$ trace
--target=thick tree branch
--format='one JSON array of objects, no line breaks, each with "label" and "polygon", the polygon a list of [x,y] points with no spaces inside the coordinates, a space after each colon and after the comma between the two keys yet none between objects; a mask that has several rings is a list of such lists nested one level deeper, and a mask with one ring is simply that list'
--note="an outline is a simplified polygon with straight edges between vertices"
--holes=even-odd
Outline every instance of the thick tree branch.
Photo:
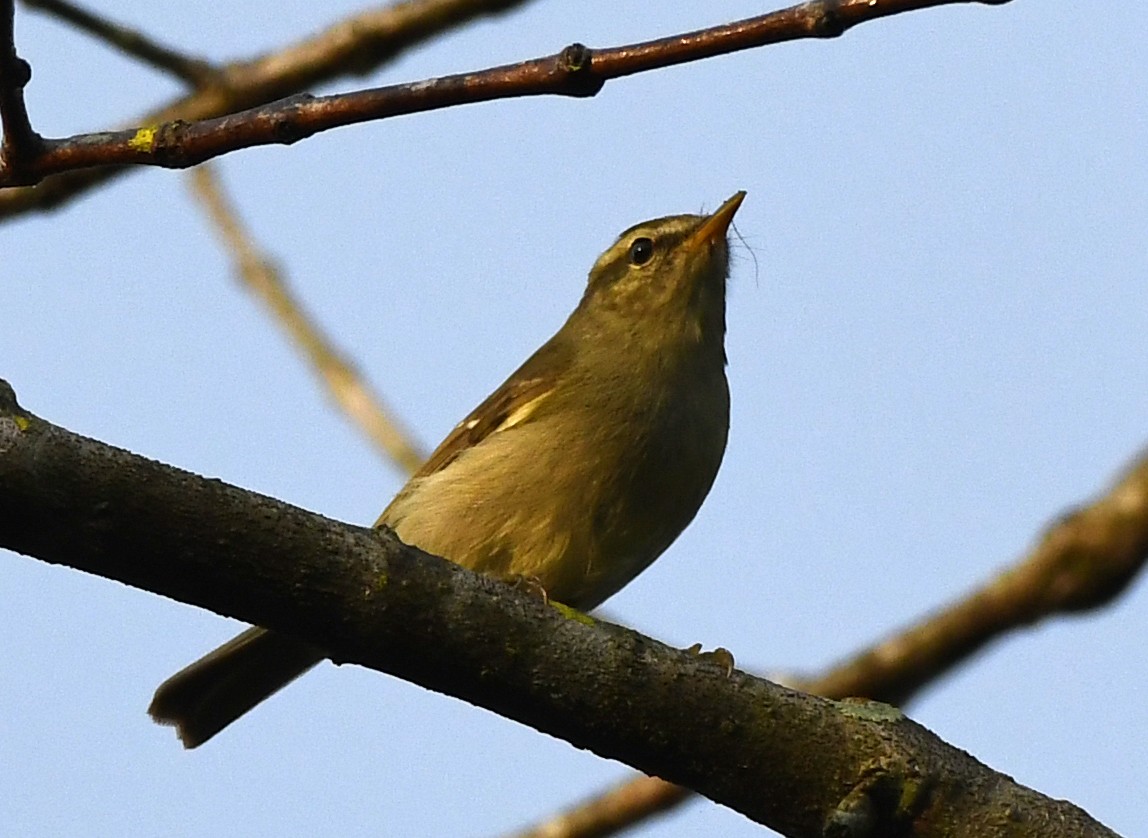
[{"label": "thick tree branch", "polygon": [[596,50],[575,43],[555,55],[481,71],[427,79],[422,81],[322,97],[300,94],[239,112],[219,111],[228,115],[191,122],[184,118],[157,120],[135,129],[46,140],[41,153],[18,173],[0,170],[0,186],[26,185],[55,174],[87,168],[134,164],[183,169],[237,149],[269,144],[290,144],[330,128],[472,103],[533,95],[594,96],[608,80],[733,52],[797,39],[837,37],[860,23],[900,13],[954,3],[978,2],[997,5],[1009,0],[815,0],[750,19],[647,42]]},{"label": "thick tree branch", "polygon": [[[1105,494],[1089,504],[1064,515],[1050,525],[1028,556],[983,586],[889,638],[863,650],[818,677],[789,680],[789,686],[829,698],[860,696],[904,707],[922,689],[993,641],[1042,619],[1102,607],[1126,590],[1148,562],[1148,451],[1138,456]],[[690,797],[690,790],[653,777],[637,777],[579,803],[537,825],[516,834],[518,838],[593,838],[615,834],[649,817],[670,810]]]},{"label": "thick tree branch", "polygon": [[685,785],[789,836],[1013,836],[1021,829],[1047,836],[1114,836],[1072,804],[1047,798],[987,768],[885,705],[861,701],[835,702],[786,689],[542,600],[400,544],[391,534],[343,524],[215,480],[203,479],[57,428],[19,408],[9,385],[0,381],[0,545],[319,642],[339,661],[358,663],[470,701],[595,752]]}]

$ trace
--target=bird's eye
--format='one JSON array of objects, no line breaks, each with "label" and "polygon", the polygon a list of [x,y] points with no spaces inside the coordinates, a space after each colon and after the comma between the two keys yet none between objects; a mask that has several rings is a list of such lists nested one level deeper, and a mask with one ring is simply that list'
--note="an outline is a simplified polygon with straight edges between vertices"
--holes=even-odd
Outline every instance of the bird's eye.
[{"label": "bird's eye", "polygon": [[641,237],[634,240],[629,249],[629,256],[631,264],[638,266],[644,265],[652,258],[654,251],[654,243],[649,237]]}]

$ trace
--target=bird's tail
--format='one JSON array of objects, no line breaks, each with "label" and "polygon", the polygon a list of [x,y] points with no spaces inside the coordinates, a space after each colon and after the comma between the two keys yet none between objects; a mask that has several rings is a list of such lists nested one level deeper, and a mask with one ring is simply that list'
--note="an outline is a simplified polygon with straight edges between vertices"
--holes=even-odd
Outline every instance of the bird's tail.
[{"label": "bird's tail", "polygon": [[317,647],[285,635],[256,627],[248,630],[178,672],[159,686],[148,711],[156,722],[174,726],[185,747],[194,749],[325,658],[325,653]]}]

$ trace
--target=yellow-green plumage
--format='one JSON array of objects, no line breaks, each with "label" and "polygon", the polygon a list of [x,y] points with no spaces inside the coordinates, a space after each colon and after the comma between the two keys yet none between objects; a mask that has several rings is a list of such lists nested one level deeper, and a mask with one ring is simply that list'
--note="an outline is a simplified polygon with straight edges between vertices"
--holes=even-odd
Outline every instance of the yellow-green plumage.
[{"label": "yellow-green plumage", "polygon": [[[560,330],[449,434],[382,513],[376,525],[390,526],[403,541],[477,571],[508,580],[529,579],[553,599],[584,610],[598,606],[656,559],[692,520],[713,483],[725,449],[729,420],[729,393],[724,371],[725,289],[728,267],[727,228],[745,193],[737,193],[711,216],[681,215],[654,220],[629,228],[596,262],[581,302]],[[157,721],[176,725],[184,744],[194,748],[326,656],[318,647],[254,627],[161,684],[149,711]]]}]

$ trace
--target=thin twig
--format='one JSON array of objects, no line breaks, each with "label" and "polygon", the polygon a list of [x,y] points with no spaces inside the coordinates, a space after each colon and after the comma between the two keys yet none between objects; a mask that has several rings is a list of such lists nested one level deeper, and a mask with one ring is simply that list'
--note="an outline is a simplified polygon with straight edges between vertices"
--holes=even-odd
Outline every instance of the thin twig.
[{"label": "thin twig", "polygon": [[[1106,605],[1128,588],[1148,560],[1148,455],[1141,453],[1104,497],[1055,521],[1026,558],[967,596],[888,639],[871,646],[817,678],[789,681],[788,686],[830,698],[861,696],[894,704],[905,704],[925,687],[990,643],[1015,630],[1052,616],[1076,613]],[[653,777],[637,777],[576,805],[538,825],[516,834],[516,838],[603,838],[676,806],[693,795],[689,790]]]},{"label": "thin twig", "polygon": [[202,165],[190,172],[190,180],[208,215],[233,257],[237,275],[246,287],[260,299],[306,357],[337,405],[374,444],[405,472],[411,473],[421,465],[425,457],[406,431],[391,417],[382,402],[352,364],[334,345],[292,295],[282,274],[268,258],[259,252],[250,233],[243,225],[225,196],[213,169]]},{"label": "thin twig", "polygon": [[14,0],[0,0],[0,122],[3,128],[3,140],[0,144],[0,172],[9,172],[18,183],[31,182],[35,161],[42,151],[42,140],[32,127],[25,105],[23,91],[31,76],[31,67],[17,55],[14,33]]},{"label": "thin twig", "polygon": [[[191,122],[180,119],[156,122],[136,129],[50,140],[33,166],[36,177],[91,167],[136,164],[182,169],[237,149],[266,144],[293,143],[326,129],[475,102],[536,95],[594,96],[608,80],[723,54],[797,39],[837,37],[858,24],[899,13],[949,4],[975,2],[998,5],[1009,0],[816,0],[754,18],[648,42],[598,50],[575,44],[552,56],[486,70],[324,97],[301,94],[225,116]],[[0,169],[0,186],[14,183],[9,174]]]},{"label": "thin twig", "polygon": [[[409,0],[359,12],[276,52],[220,66],[215,83],[173,101],[141,117],[135,124],[158,124],[175,120],[205,119],[261,105],[351,73],[365,74],[402,55],[407,50],[483,16],[503,13],[529,0]],[[0,189],[0,219],[33,210],[51,210],[83,193],[126,172],[124,168],[102,167],[65,172],[52,176],[33,187]]]},{"label": "thin twig", "polygon": [[214,78],[216,71],[210,63],[203,59],[184,54],[161,44],[141,32],[111,21],[64,0],[22,0],[24,6],[56,17],[99,40],[104,42],[128,55],[165,72],[195,87],[205,86]]}]

